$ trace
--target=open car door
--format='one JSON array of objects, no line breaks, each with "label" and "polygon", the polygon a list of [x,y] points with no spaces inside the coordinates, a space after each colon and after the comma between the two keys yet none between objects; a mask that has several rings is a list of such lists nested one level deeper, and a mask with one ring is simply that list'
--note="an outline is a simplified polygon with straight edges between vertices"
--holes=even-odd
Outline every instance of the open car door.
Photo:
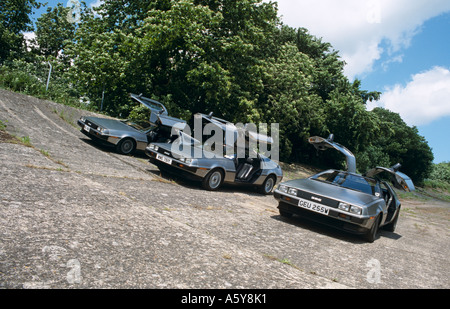
[{"label": "open car door", "polygon": [[[229,146],[233,145],[237,142],[239,137],[243,137],[246,140],[255,144],[259,143],[263,143],[269,145],[273,144],[274,142],[273,138],[266,135],[255,132],[253,129],[246,126],[240,127],[226,120],[219,118],[213,116],[213,113],[207,114],[209,115],[199,113],[194,116],[202,119],[202,131],[207,124],[212,124],[214,125],[225,133],[224,138],[225,145]],[[245,145],[248,146],[248,144]]]},{"label": "open car door", "polygon": [[170,128],[175,127],[176,129],[183,130],[186,125],[186,121],[176,118],[168,116],[168,112],[165,106],[161,103],[155,100],[150,99],[142,96],[142,94],[138,95],[134,94],[130,94],[131,98],[142,104],[151,110],[150,122],[155,125]]},{"label": "open car door", "polygon": [[404,174],[398,171],[402,165],[397,164],[390,168],[381,167],[377,167],[368,171],[365,175],[366,176],[371,178],[383,172],[388,173],[390,179],[395,188],[408,192],[415,191],[415,187],[411,178]]},{"label": "open car door", "polygon": [[332,148],[337,150],[345,155],[347,164],[347,168],[348,172],[352,173],[356,173],[356,160],[354,154],[345,147],[335,142],[334,141],[334,136],[335,135],[331,134],[327,139],[320,137],[314,136],[316,137],[310,137],[308,141],[318,150],[323,151]]},{"label": "open car door", "polygon": [[150,99],[142,96],[142,94],[138,95],[134,94],[130,94],[130,97],[138,102],[142,104],[151,110],[150,122],[154,124],[158,121],[158,115],[168,115],[168,112],[165,106],[161,103],[155,100]]}]

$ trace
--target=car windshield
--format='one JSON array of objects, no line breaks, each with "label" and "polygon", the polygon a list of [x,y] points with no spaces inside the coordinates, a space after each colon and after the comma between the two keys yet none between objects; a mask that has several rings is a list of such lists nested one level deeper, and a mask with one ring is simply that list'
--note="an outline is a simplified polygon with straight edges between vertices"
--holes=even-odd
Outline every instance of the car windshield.
[{"label": "car windshield", "polygon": [[150,130],[156,128],[148,121],[143,120],[141,121],[135,121],[127,120],[122,122],[125,123],[125,124],[137,130],[142,132],[146,132]]},{"label": "car windshield", "polygon": [[311,177],[311,179],[328,183],[345,188],[362,192],[368,194],[372,195],[379,196],[381,190],[379,185],[374,179],[368,178],[362,176],[341,171],[328,171],[316,175]]}]

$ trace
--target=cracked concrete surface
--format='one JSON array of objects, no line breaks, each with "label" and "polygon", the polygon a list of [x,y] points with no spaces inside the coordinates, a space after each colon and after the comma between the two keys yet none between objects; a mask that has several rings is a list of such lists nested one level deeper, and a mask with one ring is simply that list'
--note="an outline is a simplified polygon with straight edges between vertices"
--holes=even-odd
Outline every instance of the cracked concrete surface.
[{"label": "cracked concrete surface", "polygon": [[226,187],[218,192],[206,192],[197,184],[161,177],[158,169],[147,161],[144,155],[122,156],[107,148],[98,146],[81,134],[74,123],[82,115],[90,113],[0,89],[0,120],[6,124],[9,133],[18,137],[28,136],[32,147],[4,140],[0,144],[0,288],[138,288],[161,289],[221,289],[402,288],[449,288],[449,203],[403,201],[403,209],[396,233],[382,232],[380,238],[370,245],[358,237],[297,218],[286,219],[279,216],[273,196],[262,196],[247,188]]}]

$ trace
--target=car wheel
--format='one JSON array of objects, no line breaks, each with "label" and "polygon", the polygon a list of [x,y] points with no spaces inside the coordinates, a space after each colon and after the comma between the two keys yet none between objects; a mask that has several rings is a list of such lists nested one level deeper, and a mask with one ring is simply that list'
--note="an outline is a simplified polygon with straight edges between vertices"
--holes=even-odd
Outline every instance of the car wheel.
[{"label": "car wheel", "polygon": [[371,229],[369,230],[365,236],[366,240],[371,243],[373,243],[376,239],[378,235],[380,220],[381,216],[379,215],[375,220],[373,225]]},{"label": "car wheel", "polygon": [[221,186],[223,182],[224,174],[220,169],[216,169],[207,174],[207,176],[202,180],[202,185],[205,189],[209,191],[213,191],[218,190]]},{"label": "car wheel", "polygon": [[260,193],[264,195],[268,195],[272,193],[272,191],[275,185],[275,180],[273,176],[268,176],[264,182],[263,185],[258,188]]},{"label": "car wheel", "polygon": [[126,139],[121,140],[116,147],[117,151],[122,154],[126,155],[131,154],[135,151],[135,143],[132,139],[128,138],[124,138]]},{"label": "car wheel", "polygon": [[399,208],[396,214],[394,219],[389,224],[384,227],[384,229],[390,232],[394,232],[395,231],[399,216],[400,212],[400,208]]}]

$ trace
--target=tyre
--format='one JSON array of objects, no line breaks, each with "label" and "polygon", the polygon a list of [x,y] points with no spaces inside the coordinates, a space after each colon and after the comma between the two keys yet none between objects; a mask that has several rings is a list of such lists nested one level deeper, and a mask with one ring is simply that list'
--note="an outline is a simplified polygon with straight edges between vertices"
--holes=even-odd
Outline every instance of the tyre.
[{"label": "tyre", "polygon": [[136,145],[135,147],[135,142],[130,138],[126,138],[122,140],[117,144],[116,149],[120,154],[128,155],[133,153],[135,151]]},{"label": "tyre", "polygon": [[380,221],[381,215],[379,215],[375,220],[373,225],[371,229],[369,230],[365,236],[365,238],[368,242],[373,243],[376,239],[378,235]]},{"label": "tyre", "polygon": [[218,169],[214,169],[216,170],[212,170],[209,174],[208,172],[207,176],[203,179],[202,184],[203,188],[209,191],[214,191],[218,190],[221,186],[223,182],[224,178],[224,174],[222,170]]},{"label": "tyre", "polygon": [[262,185],[263,186],[258,187],[259,194],[260,193],[264,195],[267,195],[271,194],[273,189],[275,185],[275,178],[272,176],[268,176]]},{"label": "tyre", "polygon": [[392,223],[387,224],[384,228],[386,231],[393,232],[395,231],[399,216],[400,212],[400,208],[399,208],[394,218],[391,222]]}]

